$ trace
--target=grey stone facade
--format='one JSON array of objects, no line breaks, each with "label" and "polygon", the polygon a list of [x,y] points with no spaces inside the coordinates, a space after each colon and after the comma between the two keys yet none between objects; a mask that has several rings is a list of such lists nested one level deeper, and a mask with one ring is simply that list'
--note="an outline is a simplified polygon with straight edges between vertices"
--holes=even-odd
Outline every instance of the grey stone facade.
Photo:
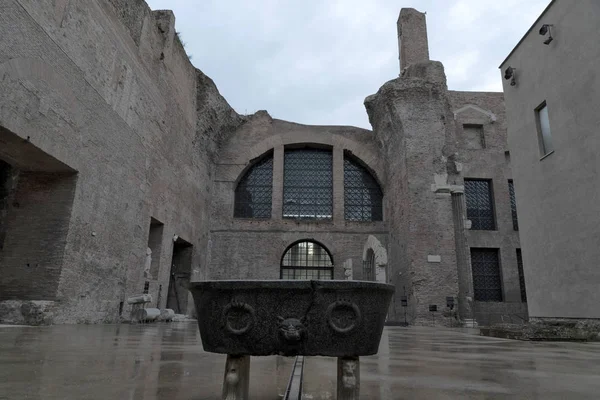
[{"label": "grey stone facade", "polygon": [[[520,239],[513,229],[508,184],[511,172],[506,143],[506,123],[502,93],[449,92],[442,64],[429,59],[424,13],[404,8],[398,20],[402,75],[386,84],[364,102],[374,131],[344,126],[310,126],[273,119],[264,111],[241,117],[232,110],[208,77],[191,65],[175,33],[173,13],[150,10],[143,1],[89,0],[43,4],[27,0],[10,0],[0,5],[0,33],[5,39],[0,46],[0,157],[2,165],[0,233],[6,236],[0,252],[0,315],[15,315],[15,308],[29,310],[36,301],[58,323],[115,321],[128,310],[124,299],[143,290],[146,283],[158,307],[174,305],[191,315],[189,296],[179,293],[189,279],[279,279],[283,252],[298,240],[313,240],[327,248],[334,260],[334,279],[363,279],[363,263],[372,256],[375,280],[395,284],[396,292],[387,321],[403,321],[405,312],[410,323],[431,324],[430,305],[437,305],[436,323],[447,325],[474,318],[484,324],[527,316],[520,294],[516,254]],[[333,212],[330,220],[311,221],[283,218],[283,162],[285,149],[301,146],[331,149],[333,160]],[[383,191],[383,221],[347,221],[344,217],[344,155],[351,154],[370,172]],[[270,219],[234,218],[235,189],[246,172],[265,154],[273,154],[272,206]],[[499,253],[502,302],[479,302],[474,300],[470,248],[496,249]],[[464,178],[492,180],[496,230],[470,230],[465,211]],[[446,310],[446,298],[456,299],[457,309]],[[148,272],[144,268],[148,247],[153,255]],[[408,308],[402,308],[402,296],[408,296]]]},{"label": "grey stone facade", "polygon": [[[73,2],[47,2],[11,0],[0,3],[0,93],[0,158],[11,165],[11,171],[19,171],[16,190],[7,202],[8,209],[3,219],[4,245],[0,254],[0,300],[53,301],[54,323],[118,321],[120,311],[127,313],[126,297],[143,292],[145,282],[149,280],[149,291],[162,308],[166,305],[175,235],[193,245],[190,269],[197,275],[204,264],[208,239],[210,192],[214,168],[213,162],[220,138],[241,123],[241,119],[220,96],[212,81],[191,65],[181,44],[175,36],[174,17],[171,12],[151,11],[143,1],[119,2],[88,0]],[[143,276],[151,217],[163,224],[158,275],[148,278]]]},{"label": "grey stone facade", "polygon": [[[513,165],[524,261],[529,313],[536,324],[542,324],[546,321],[553,330],[569,329],[573,337],[586,330],[585,326],[597,325],[600,318],[600,273],[598,269],[600,231],[598,224],[600,213],[599,167],[600,163],[599,108],[600,78],[597,65],[600,54],[597,38],[600,33],[600,4],[593,0],[570,1],[554,0],[546,9],[500,67],[503,77],[508,66],[514,68],[515,85],[511,85],[511,79],[503,79],[508,123],[508,139]],[[547,106],[551,140],[553,151],[544,151],[538,110],[543,103]],[[546,24],[551,25],[549,31],[543,36],[539,30]],[[564,336],[555,332],[551,336]]]}]

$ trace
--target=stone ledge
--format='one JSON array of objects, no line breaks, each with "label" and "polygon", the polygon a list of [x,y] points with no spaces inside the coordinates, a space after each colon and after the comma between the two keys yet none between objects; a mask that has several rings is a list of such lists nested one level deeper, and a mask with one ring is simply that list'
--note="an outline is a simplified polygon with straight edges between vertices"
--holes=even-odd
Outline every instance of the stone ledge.
[{"label": "stone ledge", "polygon": [[519,340],[536,341],[578,341],[583,342],[596,341],[600,341],[600,320],[589,320],[554,318],[533,318],[529,323],[521,325],[508,324],[496,325],[480,328],[480,335],[485,336],[495,337]]}]

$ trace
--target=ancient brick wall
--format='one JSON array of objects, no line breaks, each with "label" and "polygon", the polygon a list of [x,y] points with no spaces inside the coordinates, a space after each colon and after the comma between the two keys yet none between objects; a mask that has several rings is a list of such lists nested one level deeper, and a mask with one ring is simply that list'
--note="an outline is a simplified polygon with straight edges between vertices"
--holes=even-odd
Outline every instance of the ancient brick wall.
[{"label": "ancient brick wall", "polygon": [[[518,270],[516,249],[520,248],[519,231],[514,229],[508,183],[512,178],[510,159],[510,152],[508,151],[506,117],[503,93],[467,92],[449,91],[449,97],[455,114],[458,146],[462,168],[461,178],[491,179],[496,230],[466,230],[467,245],[471,248],[485,248],[498,249],[501,269],[503,303],[493,305],[493,313],[498,314],[503,308],[506,315],[518,319],[527,317],[526,307],[513,303],[521,303],[521,291]],[[481,146],[472,145],[463,128],[466,126],[477,126],[481,128],[482,141]],[[491,306],[484,304],[476,306],[479,315],[484,315]]]},{"label": "ancient brick wall", "polygon": [[[150,290],[156,300],[159,285],[168,287],[173,242],[171,238],[177,235],[193,245],[192,269],[196,275],[205,267],[205,249],[208,243],[209,203],[213,160],[222,137],[242,121],[220,96],[213,82],[193,67],[175,34],[174,17],[169,11],[152,12],[143,1],[86,0],[74,2],[41,2],[29,0],[11,0],[0,4],[0,34],[4,38],[0,46],[0,125],[10,145],[0,148],[0,158],[25,170],[44,172],[49,170],[47,159],[55,159],[77,174],[71,212],[56,224],[69,226],[61,263],[45,253],[32,254],[31,264],[48,265],[48,270],[63,264],[54,298],[59,309],[54,322],[116,321],[120,304],[127,296],[141,292],[144,285],[143,271],[151,216],[164,224],[159,275],[151,281]],[[19,237],[8,231],[6,243]],[[162,293],[162,307],[166,301],[166,293]]]},{"label": "ancient brick wall", "polygon": [[[384,221],[364,222],[344,221],[343,152],[350,152],[366,164],[381,184],[386,198],[386,188],[383,173],[384,167],[371,131],[353,127],[333,126],[309,126],[272,119],[266,112],[259,112],[253,116],[233,135],[223,145],[215,172],[215,188],[212,209],[209,277],[216,279],[279,279],[282,256],[289,245],[303,239],[314,240],[322,244],[331,252],[335,264],[334,279],[345,279],[343,265],[351,261],[354,279],[361,279],[362,273],[363,249],[369,235],[375,235],[385,246],[387,242],[386,215]],[[299,144],[332,148],[334,173],[333,184],[333,216],[331,220],[311,221],[282,218],[283,154],[285,147]],[[273,195],[272,214],[270,219],[255,219],[233,218],[235,189],[240,178],[259,156],[272,151],[274,155],[273,176]]]},{"label": "ancient brick wall", "polygon": [[12,200],[12,209],[7,219],[7,239],[0,259],[2,263],[0,279],[0,300],[55,300],[62,268],[65,243],[69,227],[69,218],[77,177],[73,174],[22,172],[19,177],[18,188]]}]

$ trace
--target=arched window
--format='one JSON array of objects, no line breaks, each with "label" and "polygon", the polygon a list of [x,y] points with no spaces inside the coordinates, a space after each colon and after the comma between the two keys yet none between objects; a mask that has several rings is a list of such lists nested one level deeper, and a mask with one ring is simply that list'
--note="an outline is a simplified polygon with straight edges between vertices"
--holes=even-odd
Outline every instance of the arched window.
[{"label": "arched window", "polygon": [[363,280],[366,281],[375,281],[375,276],[374,272],[375,264],[375,254],[373,250],[372,249],[368,249],[366,256],[366,260],[363,261]]},{"label": "arched window", "polygon": [[331,219],[333,212],[333,183],[332,152],[328,150],[306,148],[302,149],[285,150],[284,157],[283,213],[283,218],[312,219]]},{"label": "arched window", "polygon": [[288,247],[282,258],[280,275],[281,279],[311,280],[326,280],[333,279],[333,260],[328,250],[316,242],[307,240],[298,242]]},{"label": "arched window", "polygon": [[249,169],[239,182],[235,192],[234,217],[243,218],[271,218],[273,175],[273,154],[271,153]]},{"label": "arched window", "polygon": [[381,221],[383,216],[382,207],[382,203],[383,193],[378,183],[369,171],[355,159],[349,155],[345,155],[344,160],[344,212],[345,220],[354,221]]}]

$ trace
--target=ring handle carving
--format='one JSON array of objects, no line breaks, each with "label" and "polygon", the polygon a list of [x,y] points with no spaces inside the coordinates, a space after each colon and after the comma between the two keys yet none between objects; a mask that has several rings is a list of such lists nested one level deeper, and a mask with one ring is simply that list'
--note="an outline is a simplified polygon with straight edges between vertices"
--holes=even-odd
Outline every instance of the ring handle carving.
[{"label": "ring handle carving", "polygon": [[358,307],[355,303],[343,300],[338,300],[328,306],[326,313],[326,319],[331,329],[340,334],[347,334],[354,330],[361,322],[361,313]]},{"label": "ring handle carving", "polygon": [[253,327],[256,322],[256,314],[254,309],[249,304],[240,302],[231,302],[223,309],[223,317],[225,324],[225,329],[232,334],[237,335],[242,335],[248,332]]}]

